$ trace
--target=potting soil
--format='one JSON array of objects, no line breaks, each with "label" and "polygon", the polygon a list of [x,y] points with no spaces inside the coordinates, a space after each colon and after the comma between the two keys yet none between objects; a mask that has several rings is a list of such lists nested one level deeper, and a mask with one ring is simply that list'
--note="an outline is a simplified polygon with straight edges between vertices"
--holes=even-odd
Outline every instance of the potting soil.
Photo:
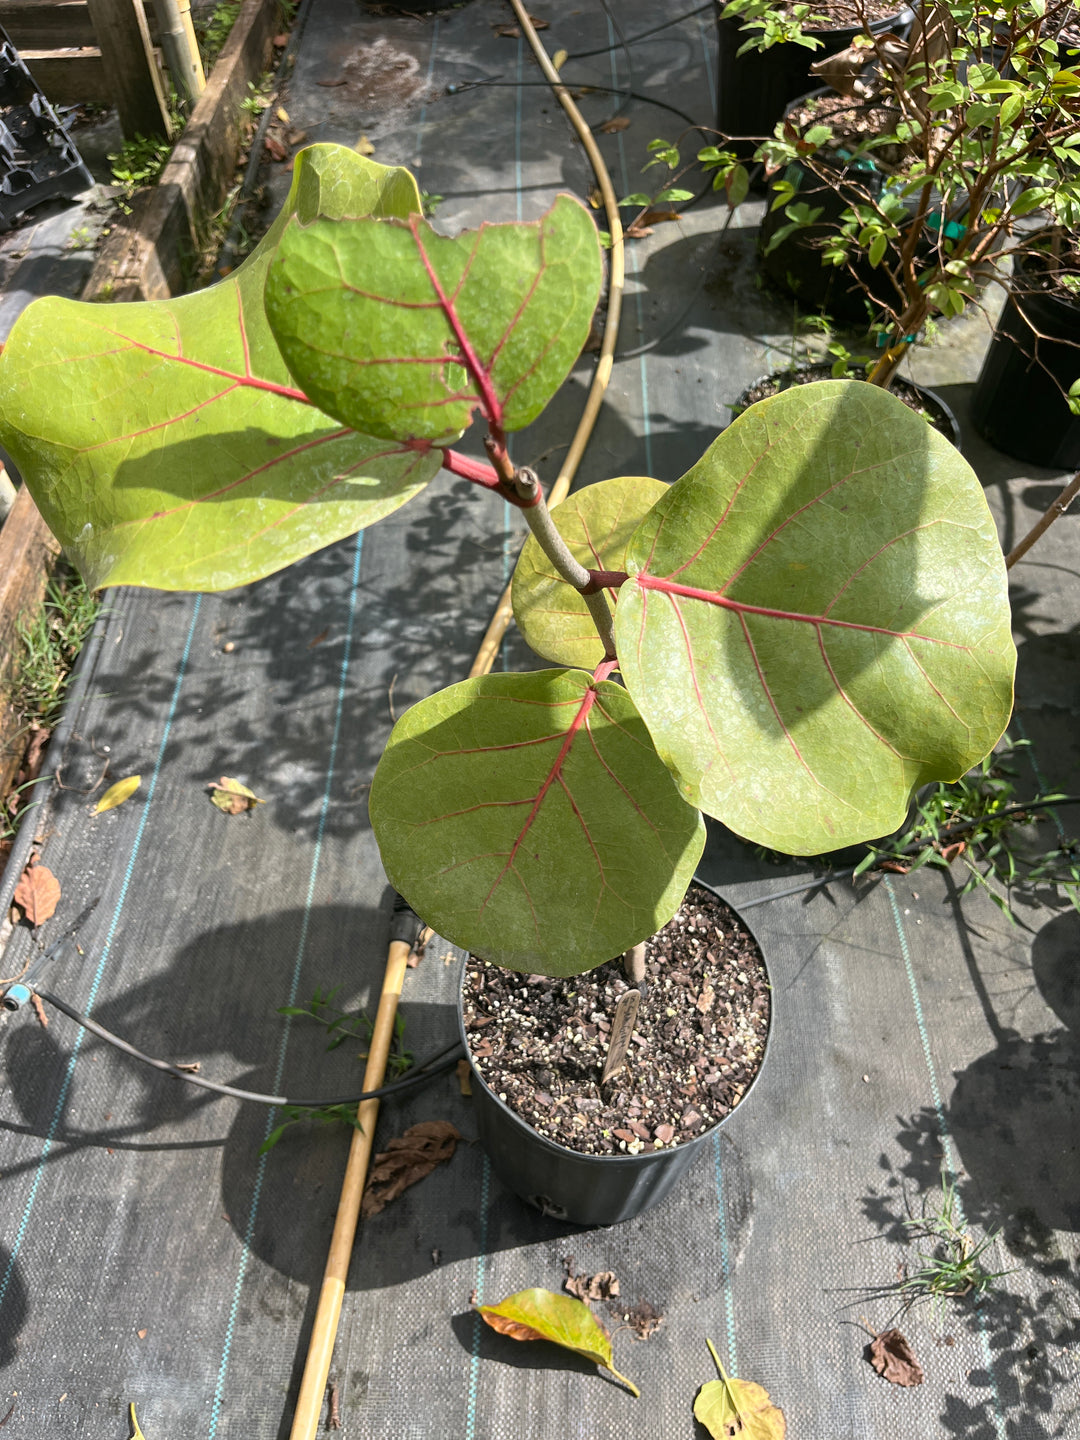
[{"label": "potting soil", "polygon": [[[776,865],[714,826],[701,873],[747,912],[773,975],[774,1036],[761,1080],[680,1186],[656,1209],[613,1229],[580,1230],[539,1215],[503,1188],[471,1143],[360,1226],[326,1400],[354,1440],[550,1440],[701,1436],[691,1411],[698,1386],[715,1377],[707,1337],[732,1373],[764,1384],[799,1440],[1042,1440],[1079,1436],[1080,1233],[1080,916],[1049,888],[1019,898],[1015,925],[981,891],[961,899],[963,867],[832,882],[759,905],[816,872],[806,861]],[[363,1033],[334,1049],[306,1008],[372,1011],[384,968],[391,901],[365,811],[372,771],[396,715],[466,672],[522,537],[518,513],[446,473],[394,517],[251,588],[210,597],[110,591],[38,795],[3,883],[1,914],[32,851],[61,881],[61,907],[37,935],[18,927],[2,956],[10,976],[99,896],[97,909],[41,982],[141,1049],[248,1089],[315,1099],[359,1090]],[[131,1402],[147,1440],[267,1440],[288,1435],[349,1141],[341,1125],[298,1122],[262,1154],[282,1111],[214,1097],[138,1065],[52,1011],[46,1029],[29,1005],[0,1027],[0,1420],[10,1436],[126,1437]],[[588,197],[595,181],[558,108],[497,0],[423,20],[341,0],[310,5],[292,79],[276,102],[308,140],[369,141],[378,161],[412,164],[443,228],[540,215],[561,188]],[[713,193],[630,248],[620,359],[579,483],[622,473],[677,478],[728,420],[728,404],[790,344],[790,312],[757,291],[753,250],[760,201],[733,218]],[[582,95],[589,121],[630,120],[598,135],[621,195],[640,187],[647,141],[693,123],[712,123],[711,10],[625,46],[683,6],[554,0],[539,9],[549,50],[570,51],[563,73]],[[1018,786],[1080,791],[1075,711],[1080,657],[1075,518],[1065,517],[1014,574],[1020,662]],[[561,1289],[570,1255],[574,1274],[614,1273],[629,1321],[601,1305],[618,1367],[641,1387],[640,1400],[577,1355],[493,1333],[471,1307],[531,1286]],[[897,1290],[935,1247],[907,1222],[943,1212],[942,1178],[955,1177],[954,1225],[977,1239],[1000,1231],[983,1263],[1005,1273],[989,1294],[930,1300]],[[419,1058],[453,1039],[459,953],[436,938],[405,982],[404,1045]],[[970,443],[1008,548],[1056,493],[1059,477],[1019,470]],[[515,455],[553,478],[580,412],[593,361],[587,353],[545,416],[515,440]],[[475,1136],[469,1101],[453,1074],[382,1108],[375,1148],[420,1120],[445,1119]],[[872,1332],[901,1327],[926,1373],[921,1386],[898,1389],[863,1356]],[[215,809],[206,786],[237,777],[266,803],[237,816]],[[973,361],[953,354],[945,394],[963,420]],[[139,774],[137,794],[107,814],[93,809],[108,782]],[[1056,844],[1077,812],[1063,807],[1040,837]],[[289,176],[271,163],[263,180],[279,201]],[[511,635],[501,661],[534,664]]]}]

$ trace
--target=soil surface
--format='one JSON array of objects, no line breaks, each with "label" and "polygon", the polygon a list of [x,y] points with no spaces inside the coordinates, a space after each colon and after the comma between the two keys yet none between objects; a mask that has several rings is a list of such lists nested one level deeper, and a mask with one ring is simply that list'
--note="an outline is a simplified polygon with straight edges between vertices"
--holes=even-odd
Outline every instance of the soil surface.
[{"label": "soil surface", "polygon": [[[785,116],[800,134],[813,125],[827,123],[833,130],[830,148],[854,148],[871,138],[892,133],[902,118],[899,109],[876,100],[861,104],[847,96],[832,92],[821,93],[815,92],[794,105]],[[875,160],[882,159],[890,166],[898,165],[904,158],[903,147],[897,145],[877,146],[873,153]]]},{"label": "soil surface", "polygon": [[825,22],[812,25],[812,29],[829,30],[859,28],[866,22],[871,23],[888,20],[901,14],[905,7],[894,0],[819,0],[811,5],[811,14],[825,16]]},{"label": "soil surface", "polygon": [[1080,308],[1080,244],[1074,245],[1066,243],[1059,258],[1032,252],[1014,269],[1013,289],[1019,294],[1036,292],[1053,295],[1059,300]]},{"label": "soil surface", "polygon": [[[753,404],[793,385],[803,385],[831,378],[831,364],[816,364],[793,371],[779,372],[756,383],[744,392],[734,408],[736,414]],[[890,392],[952,442],[956,442],[952,421],[944,407],[935,403],[934,397],[903,378],[895,378],[890,387]],[[842,378],[859,381],[859,376],[847,376]]]},{"label": "soil surface", "polygon": [[602,1155],[660,1150],[691,1140],[724,1118],[740,1102],[761,1065],[769,1026],[770,990],[759,946],[729,907],[704,888],[693,885],[676,916],[646,944],[646,985],[626,1065],[602,1088],[600,1083],[615,1005],[627,988],[621,958],[566,980],[522,975],[470,957],[463,985],[466,1035],[474,1064],[489,1088],[540,1134],[579,1153]]},{"label": "soil surface", "polygon": [[892,19],[902,13],[905,6],[891,0],[858,0],[818,0],[810,5],[810,16],[803,27],[811,32],[861,28],[864,22],[873,23]]}]

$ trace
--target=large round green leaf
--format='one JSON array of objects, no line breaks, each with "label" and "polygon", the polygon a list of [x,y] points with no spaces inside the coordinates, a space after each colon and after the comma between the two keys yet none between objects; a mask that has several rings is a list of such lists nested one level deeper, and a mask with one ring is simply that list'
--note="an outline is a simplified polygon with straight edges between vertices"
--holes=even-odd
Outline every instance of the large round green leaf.
[{"label": "large round green leaf", "polygon": [[901,824],[912,790],[926,781],[955,779],[991,749],[1010,717],[1014,658],[1003,556],[978,479],[955,449],[894,396],[860,381],[829,381],[793,388],[744,412],[655,506],[635,536],[615,618],[620,668],[656,745],[688,799],[751,840],[801,855],[879,836]]},{"label": "large round green leaf", "polygon": [[32,303],[19,319],[0,358],[0,438],[17,464],[46,520],[93,586],[117,583],[209,591],[246,583],[378,520],[404,503],[436,474],[442,457],[348,430],[316,409],[295,386],[267,325],[261,297],[271,253],[292,212],[308,218],[367,210],[404,217],[421,207],[415,183],[407,171],[379,166],[342,146],[319,145],[298,154],[286,209],[251,257],[232,276],[204,291],[156,303],[102,305],[47,298]]},{"label": "large round green leaf", "polygon": [[663,926],[678,908],[704,846],[702,815],[681,799],[624,688],[577,671],[551,670],[524,674],[498,674],[463,681],[415,705],[398,721],[375,774],[370,797],[371,818],[389,880],[424,920],[453,942],[511,969],[557,975],[577,974],[617,955]]},{"label": "large round green leaf", "polygon": [[[515,620],[528,644],[542,656],[557,663],[592,670],[604,659],[604,650],[581,594],[559,577],[534,537],[530,535],[522,550],[513,578],[512,599]],[[555,510],[556,524],[574,557],[589,570],[625,571],[629,541],[651,507],[669,487],[649,477],[620,477],[590,485],[566,498]],[[613,607],[617,601],[617,589],[606,591]]]},{"label": "large round green leaf", "polygon": [[478,407],[496,429],[517,430],[533,421],[568,374],[586,340],[599,293],[601,270],[598,234],[586,209],[571,196],[561,195],[538,222],[485,225],[452,238],[440,236],[417,215],[402,223],[364,219],[304,224],[298,217],[286,228],[268,274],[265,307],[295,381],[327,412],[347,424],[387,438],[448,443],[462,433]]}]

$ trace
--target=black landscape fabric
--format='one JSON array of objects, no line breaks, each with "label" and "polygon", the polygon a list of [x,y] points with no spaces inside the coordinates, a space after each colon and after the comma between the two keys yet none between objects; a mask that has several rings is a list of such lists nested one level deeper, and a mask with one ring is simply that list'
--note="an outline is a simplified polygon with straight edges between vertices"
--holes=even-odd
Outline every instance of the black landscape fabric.
[{"label": "black landscape fabric", "polygon": [[[375,1147],[421,1120],[449,1119],[466,1138],[452,1158],[360,1227],[331,1375],[344,1434],[359,1440],[614,1440],[702,1436],[691,1411],[698,1386],[715,1376],[707,1336],[731,1373],[760,1382],[785,1411],[792,1440],[1037,1440],[1079,1436],[1080,916],[1051,895],[1025,905],[1015,926],[980,894],[959,901],[957,877],[924,871],[826,887],[748,910],[773,975],[774,1029],[768,1065],[750,1098],[660,1207],[616,1228],[580,1230],[531,1211],[494,1178],[454,1072],[381,1111]],[[340,1008],[374,1010],[385,962],[391,900],[366,815],[371,774],[396,714],[466,673],[522,538],[518,513],[446,474],[391,519],[249,589],[209,597],[111,591],[46,768],[59,776],[24,827],[2,889],[3,911],[33,844],[64,887],[59,910],[39,936],[46,946],[96,896],[101,903],[42,983],[142,1049],[244,1088],[306,1096],[359,1089],[358,1040],[328,1053],[320,1026],[279,1012],[335,987]],[[134,1064],[53,1011],[45,1030],[29,1007],[0,1023],[0,1422],[11,1436],[125,1437],[132,1402],[147,1440],[283,1440],[288,1433],[349,1142],[343,1127],[294,1124],[265,1156],[259,1147],[281,1114],[201,1092]],[[587,196],[592,175],[521,40],[494,33],[510,11],[490,0],[421,20],[342,0],[309,6],[296,68],[279,102],[310,140],[372,141],[376,160],[413,165],[443,227],[541,214],[560,188]],[[721,428],[740,389],[779,361],[791,312],[753,286],[756,201],[722,231],[726,211],[712,196],[631,249],[619,360],[581,483],[620,473],[677,478]],[[1065,519],[1018,574],[1021,732],[1033,741],[1021,785],[1078,788],[1075,520]],[[603,6],[559,0],[540,9],[550,50],[613,49],[567,66],[572,82],[628,89],[712,123],[715,56],[708,9],[625,51]],[[639,1400],[583,1359],[493,1333],[470,1308],[533,1285],[560,1290],[570,1255],[575,1273],[615,1272],[622,1301],[596,1302]],[[1001,1234],[986,1262],[1009,1273],[991,1298],[901,1310],[894,1286],[919,1261],[904,1222],[940,1202],[941,1172],[956,1173],[964,1223]],[[436,937],[404,986],[405,1044],[418,1057],[453,1039],[460,954]],[[685,123],[655,103],[594,92],[581,100],[594,126],[621,108],[631,126],[600,137],[620,194],[637,187],[647,141]],[[775,865],[715,827],[700,873],[736,905],[792,886],[809,864]],[[545,417],[515,441],[515,455],[553,479],[579,415],[593,360],[586,355]],[[974,449],[1004,535],[1025,530],[1056,479],[1022,475]],[[872,1334],[902,1328],[927,1376],[904,1390],[877,1376],[863,1354]],[[246,815],[222,815],[205,787],[235,776],[267,802]],[[610,10],[627,38],[685,7],[626,0]],[[109,814],[92,813],[106,783],[140,774],[138,795]],[[34,941],[19,927],[3,952],[3,974],[19,971]],[[645,1306],[663,1321],[646,1341],[622,1317]],[[270,164],[264,182],[279,200],[289,176]],[[534,665],[511,635],[502,663]]]}]

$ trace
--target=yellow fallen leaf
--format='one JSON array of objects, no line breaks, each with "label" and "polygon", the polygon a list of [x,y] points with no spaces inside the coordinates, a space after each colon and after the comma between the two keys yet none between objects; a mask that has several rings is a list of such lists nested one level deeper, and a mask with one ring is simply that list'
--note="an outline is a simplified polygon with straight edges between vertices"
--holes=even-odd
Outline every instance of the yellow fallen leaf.
[{"label": "yellow fallen leaf", "polygon": [[757,1383],[727,1376],[711,1340],[706,1341],[721,1377],[702,1386],[694,1403],[694,1416],[715,1440],[785,1440],[786,1422],[782,1411],[772,1403],[767,1391]]},{"label": "yellow fallen leaf", "polygon": [[132,1433],[130,1440],[145,1440],[137,1419],[134,1405],[132,1402],[129,1406],[129,1416]]},{"label": "yellow fallen leaf", "polygon": [[95,807],[95,813],[99,814],[117,807],[130,798],[138,789],[141,782],[141,775],[133,775],[119,781],[112,785],[102,796]]},{"label": "yellow fallen leaf", "polygon": [[354,147],[355,151],[363,156],[371,156],[374,152],[375,148],[365,134],[361,134]]},{"label": "yellow fallen leaf", "polygon": [[208,786],[212,803],[226,814],[239,814],[265,802],[254,794],[255,793],[232,777],[221,777],[220,782],[210,782]]},{"label": "yellow fallen leaf", "polygon": [[552,64],[556,71],[560,71],[568,58],[568,52],[564,49],[558,49],[552,57]]},{"label": "yellow fallen leaf", "polygon": [[285,124],[290,124],[290,118],[288,113],[284,107],[278,107],[275,113],[278,119]]}]

